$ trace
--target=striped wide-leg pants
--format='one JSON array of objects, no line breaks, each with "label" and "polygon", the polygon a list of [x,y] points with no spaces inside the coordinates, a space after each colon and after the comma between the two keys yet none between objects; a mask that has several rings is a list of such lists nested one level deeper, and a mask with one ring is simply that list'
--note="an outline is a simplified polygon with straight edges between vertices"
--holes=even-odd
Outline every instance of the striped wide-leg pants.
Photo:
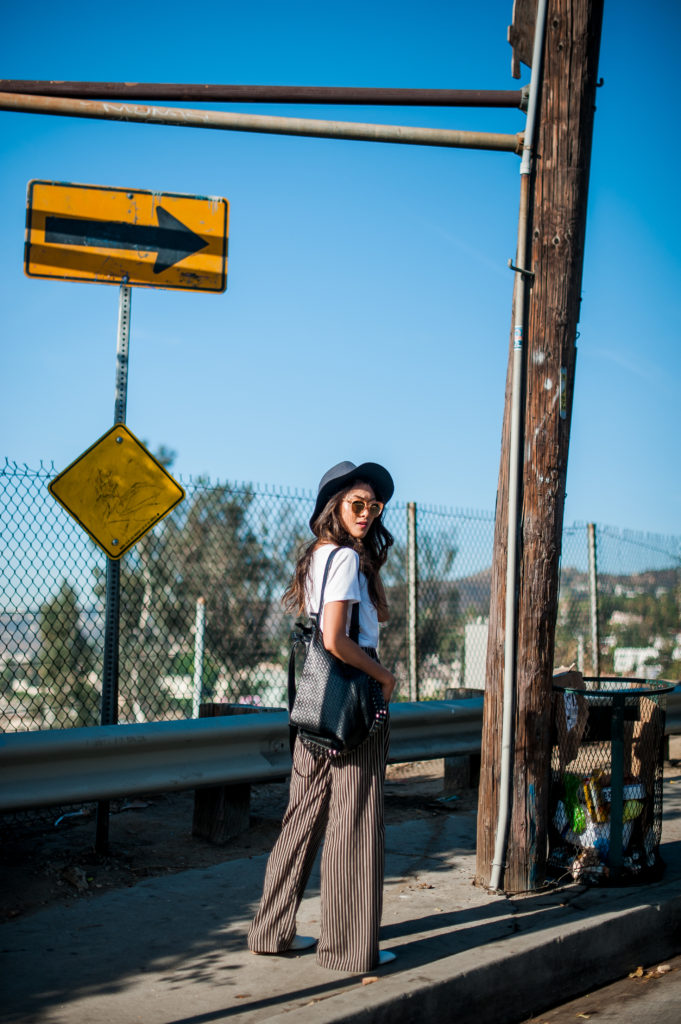
[{"label": "striped wide-leg pants", "polygon": [[358,749],[336,760],[312,754],[298,738],[295,743],[289,800],[280,835],[268,859],[262,900],[248,935],[249,949],[259,953],[285,952],[295,935],[297,912],[322,839],[324,843],[321,868],[321,925],[316,961],[325,968],[364,973],[378,964],[378,941],[382,906],[385,848],[383,808],[384,780],[389,741],[389,726],[387,722]]}]

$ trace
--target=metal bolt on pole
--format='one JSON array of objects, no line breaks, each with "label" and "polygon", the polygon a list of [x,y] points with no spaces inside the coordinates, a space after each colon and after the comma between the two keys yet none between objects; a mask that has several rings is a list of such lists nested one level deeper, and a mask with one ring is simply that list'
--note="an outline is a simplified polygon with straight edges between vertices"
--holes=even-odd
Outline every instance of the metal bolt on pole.
[{"label": "metal bolt on pole", "polygon": [[[102,682],[101,725],[113,725],[118,723],[119,637],[120,609],[120,562],[107,557],[105,631]],[[115,385],[114,424],[124,423],[126,419],[131,288],[125,284],[120,286]],[[99,801],[97,808],[95,849],[97,853],[107,853],[109,837],[109,800]]]},{"label": "metal bolt on pole", "polygon": [[409,701],[419,701],[417,646],[418,577],[417,558],[417,540],[416,503],[410,501],[407,505],[407,625],[409,692]]}]

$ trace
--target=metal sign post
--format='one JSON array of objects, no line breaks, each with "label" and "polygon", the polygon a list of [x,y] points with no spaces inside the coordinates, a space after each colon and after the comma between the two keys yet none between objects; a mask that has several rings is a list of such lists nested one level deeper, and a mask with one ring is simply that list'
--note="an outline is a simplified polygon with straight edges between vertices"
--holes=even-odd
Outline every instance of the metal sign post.
[{"label": "metal sign post", "polygon": [[[101,725],[117,725],[118,717],[119,633],[120,611],[120,561],[107,557],[105,630],[101,708]],[[124,423],[126,419],[131,292],[130,285],[121,284],[119,295],[119,310],[116,359],[114,424]],[[108,851],[110,801],[99,801],[97,808],[95,848],[97,853],[103,854]]]}]

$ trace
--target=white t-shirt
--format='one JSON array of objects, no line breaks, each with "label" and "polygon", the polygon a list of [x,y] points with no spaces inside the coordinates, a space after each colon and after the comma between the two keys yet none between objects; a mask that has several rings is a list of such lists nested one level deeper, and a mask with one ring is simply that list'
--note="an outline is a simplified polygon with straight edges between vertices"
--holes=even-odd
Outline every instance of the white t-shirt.
[{"label": "white t-shirt", "polygon": [[[332,601],[349,601],[346,631],[349,635],[352,604],[359,602],[359,637],[358,642],[360,646],[377,648],[379,632],[377,611],[369,596],[367,580],[364,574],[359,571],[359,554],[349,547],[341,547],[334,557],[328,574],[324,596],[325,604]],[[335,545],[331,544],[323,544],[315,550],[312,557],[306,588],[306,610],[307,614],[316,613],[318,609],[324,572],[328,558]],[[323,632],[323,608],[319,625]]]}]

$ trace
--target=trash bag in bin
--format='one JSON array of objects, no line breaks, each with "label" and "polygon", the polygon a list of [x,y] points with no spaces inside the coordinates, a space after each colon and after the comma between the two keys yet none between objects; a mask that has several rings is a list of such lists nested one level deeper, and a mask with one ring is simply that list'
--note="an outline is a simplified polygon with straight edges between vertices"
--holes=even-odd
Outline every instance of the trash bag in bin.
[{"label": "trash bag in bin", "polygon": [[[643,680],[584,679],[584,688],[554,686],[554,743],[552,753],[550,827],[548,866],[579,881],[590,883],[637,881],[660,875],[663,867],[659,852],[662,818],[662,766],[665,713],[662,695],[672,689],[670,685],[650,684]],[[589,682],[598,688],[586,689]]]}]

